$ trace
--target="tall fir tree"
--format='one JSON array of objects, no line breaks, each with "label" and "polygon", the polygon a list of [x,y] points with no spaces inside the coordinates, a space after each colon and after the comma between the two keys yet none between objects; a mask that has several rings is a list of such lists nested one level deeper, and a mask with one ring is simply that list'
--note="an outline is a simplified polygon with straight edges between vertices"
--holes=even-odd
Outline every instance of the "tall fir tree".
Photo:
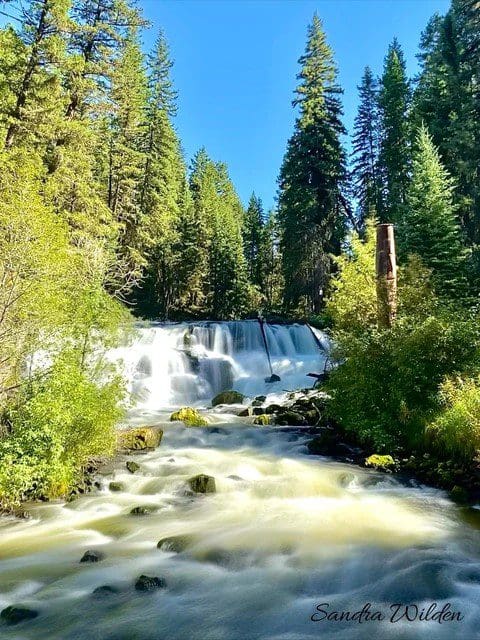
[{"label": "tall fir tree", "polygon": [[381,205],[378,215],[381,222],[391,222],[398,223],[401,219],[404,207],[408,182],[410,159],[410,135],[409,120],[410,88],[403,51],[398,42],[395,38],[388,50],[380,83],[379,101],[381,124],[381,138],[379,158],[380,179],[382,184]]},{"label": "tall fir tree", "polygon": [[353,196],[358,201],[358,215],[360,226],[364,226],[366,218],[380,208],[380,188],[378,170],[380,135],[380,125],[378,109],[378,84],[370,68],[367,65],[358,89],[360,102],[354,124],[354,131],[352,141],[352,168],[351,175]]},{"label": "tall fir tree", "polygon": [[301,70],[297,77],[300,82],[297,88],[293,106],[298,106],[299,114],[296,120],[294,132],[288,143],[279,178],[279,221],[282,238],[281,244],[285,285],[285,303],[287,308],[293,309],[301,305],[305,311],[320,311],[332,266],[331,255],[339,253],[346,226],[345,214],[347,209],[342,189],[345,178],[345,155],[340,138],[345,132],[342,122],[341,89],[337,82],[337,70],[332,51],[327,43],[320,19],[315,14],[309,27],[305,53],[299,60]]},{"label": "tall fir tree", "polygon": [[247,208],[245,212],[243,228],[243,242],[245,257],[247,264],[248,276],[251,283],[260,287],[261,279],[260,248],[264,223],[264,215],[262,201],[252,192]]},{"label": "tall fir tree", "polygon": [[280,312],[282,303],[282,297],[284,286],[282,271],[282,259],[280,251],[280,240],[278,218],[275,211],[271,210],[262,228],[258,256],[260,276],[260,290],[263,297],[262,304],[267,311]]},{"label": "tall fir tree", "polygon": [[405,213],[399,228],[399,248],[404,257],[413,254],[418,255],[426,267],[432,270],[432,280],[438,293],[458,298],[464,291],[462,286],[465,277],[464,264],[465,255],[459,223],[452,201],[453,189],[453,181],[443,166],[439,155],[426,128],[422,126],[417,135],[412,165],[412,178],[407,193]]}]

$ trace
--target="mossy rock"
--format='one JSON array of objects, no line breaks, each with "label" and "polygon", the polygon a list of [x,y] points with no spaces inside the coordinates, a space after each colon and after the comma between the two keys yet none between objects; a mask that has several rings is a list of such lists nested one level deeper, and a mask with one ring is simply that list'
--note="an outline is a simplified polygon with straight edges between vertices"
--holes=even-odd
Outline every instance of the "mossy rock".
[{"label": "mossy rock", "polygon": [[271,416],[267,414],[261,414],[257,416],[256,416],[252,424],[265,426],[271,424]]},{"label": "mossy rock", "polygon": [[307,426],[307,421],[303,415],[297,412],[286,410],[288,411],[283,411],[276,416],[275,423],[280,426]]},{"label": "mossy rock", "polygon": [[134,461],[130,460],[126,462],[126,467],[129,472],[133,474],[140,469],[140,465],[139,465]]},{"label": "mossy rock", "polygon": [[141,505],[131,509],[130,514],[136,516],[144,516],[149,515],[158,511],[158,507],[155,505]]},{"label": "mossy rock", "polygon": [[468,491],[464,488],[458,485],[454,485],[449,494],[451,499],[455,502],[459,504],[467,504],[469,501],[469,496]]},{"label": "mossy rock", "polygon": [[196,409],[189,407],[184,407],[171,414],[170,419],[171,422],[178,421],[182,422],[188,427],[197,427],[208,426],[208,422]]},{"label": "mossy rock", "polygon": [[113,492],[120,492],[125,490],[125,485],[121,482],[113,481],[109,483],[109,490]]},{"label": "mossy rock", "polygon": [[388,455],[373,454],[365,459],[365,465],[371,467],[378,469],[387,469],[391,468],[395,466],[395,462],[392,456]]},{"label": "mossy rock", "polygon": [[199,474],[199,475],[189,478],[187,482],[193,492],[206,494],[207,493],[216,493],[216,487],[215,478],[211,476],[204,474]]},{"label": "mossy rock", "polygon": [[176,553],[180,553],[184,551],[187,547],[191,545],[194,539],[191,535],[186,534],[184,535],[176,535],[163,538],[157,543],[157,548],[158,548],[164,551],[168,551]]},{"label": "mossy rock", "polygon": [[160,578],[156,576],[148,576],[143,574],[135,581],[135,589],[138,591],[151,591],[162,588],[166,588],[166,582],[164,578]]},{"label": "mossy rock", "polygon": [[140,427],[120,432],[118,435],[118,444],[120,448],[131,450],[138,450],[153,449],[159,446],[164,432],[161,429],[153,427]]},{"label": "mossy rock", "polygon": [[226,390],[228,391],[223,391],[218,394],[213,398],[212,403],[213,407],[218,405],[225,404],[242,404],[244,400],[245,396],[241,393],[237,391],[233,390]]}]

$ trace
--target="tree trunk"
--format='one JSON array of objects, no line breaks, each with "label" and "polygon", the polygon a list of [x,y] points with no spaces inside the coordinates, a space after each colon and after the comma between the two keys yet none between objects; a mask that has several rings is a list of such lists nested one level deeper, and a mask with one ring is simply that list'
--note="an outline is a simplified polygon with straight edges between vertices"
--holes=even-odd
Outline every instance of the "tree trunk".
[{"label": "tree trunk", "polygon": [[395,320],[397,308],[397,270],[395,249],[394,230],[393,224],[377,224],[376,249],[376,278],[377,300],[377,310],[378,326],[381,328],[390,328]]}]

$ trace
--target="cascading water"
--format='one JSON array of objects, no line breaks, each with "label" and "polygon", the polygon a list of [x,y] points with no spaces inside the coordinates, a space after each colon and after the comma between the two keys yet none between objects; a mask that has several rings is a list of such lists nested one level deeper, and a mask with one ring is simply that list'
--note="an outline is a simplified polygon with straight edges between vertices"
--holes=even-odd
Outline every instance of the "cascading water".
[{"label": "cascading water", "polygon": [[248,396],[278,392],[311,386],[313,380],[306,375],[312,371],[323,371],[328,354],[328,341],[324,333],[300,324],[282,325],[264,323],[268,348],[274,372],[281,377],[281,381],[271,384],[265,383],[265,378],[271,374],[259,323],[253,320],[249,321],[181,323],[177,324],[155,324],[137,329],[137,337],[130,346],[117,349],[109,354],[111,359],[122,361],[125,374],[138,407],[153,411],[184,405],[207,406],[214,395],[221,391],[233,388]]},{"label": "cascading water", "polygon": [[[70,503],[27,504],[31,520],[0,519],[0,607],[25,606],[39,615],[11,628],[0,620],[0,636],[10,640],[309,640],[321,637],[327,640],[474,640],[480,627],[480,510],[457,507],[440,491],[389,475],[307,454],[308,433],[301,429],[251,425],[232,415],[207,412],[211,426],[190,428],[169,421],[165,408],[189,403],[206,406],[217,391],[232,387],[251,395],[306,386],[312,381],[305,374],[323,369],[329,346],[321,333],[326,348],[321,351],[308,327],[271,325],[266,328],[274,371],[283,378],[278,384],[266,385],[264,379],[269,372],[258,322],[210,323],[206,322],[142,327],[132,345],[109,353],[114,361],[123,360],[125,372],[138,401],[131,414],[142,422],[150,412],[165,432],[160,447],[134,456],[140,469],[130,474],[123,455],[98,477],[99,489]],[[463,620],[449,623],[404,618],[392,623],[390,606],[396,604],[418,606],[420,612],[436,602],[437,610],[448,604]],[[385,617],[371,621],[322,619],[316,607],[328,602],[328,612],[358,612],[368,603]],[[201,472],[215,477],[216,493],[192,496],[187,479]],[[141,573],[164,579],[164,587],[145,594],[133,586]],[[88,548],[103,554],[101,561],[89,564],[78,562]],[[180,535],[179,548],[157,546],[158,540]]]}]

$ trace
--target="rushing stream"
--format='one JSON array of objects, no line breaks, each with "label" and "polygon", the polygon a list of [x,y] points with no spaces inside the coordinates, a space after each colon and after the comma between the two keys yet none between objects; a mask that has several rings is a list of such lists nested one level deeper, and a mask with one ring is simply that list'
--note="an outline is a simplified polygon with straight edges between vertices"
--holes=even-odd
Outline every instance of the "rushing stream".
[{"label": "rushing stream", "polygon": [[[130,420],[142,421],[142,416],[155,414],[157,423],[164,423],[164,437],[159,449],[132,457],[141,467],[133,476],[125,467],[125,457],[100,477],[101,489],[72,502],[29,505],[31,520],[0,519],[0,607],[19,603],[39,611],[38,617],[10,628],[0,623],[0,638],[23,640],[300,640],[318,638],[349,640],[478,638],[480,626],[480,538],[475,509],[464,512],[436,490],[380,473],[308,455],[305,444],[309,436],[301,429],[250,426],[231,414],[206,412],[213,426],[189,429],[166,421],[169,414],[161,409],[182,399],[198,402],[216,390],[212,367],[185,360],[175,345],[183,338],[185,326],[147,330],[125,359],[140,401]],[[282,366],[282,381],[273,392],[307,383],[306,370],[324,360],[314,339],[310,347],[297,336],[291,337],[299,357],[286,348],[275,355],[274,366]],[[244,359],[236,356],[234,343],[204,350],[206,358],[229,357],[232,369],[220,368],[238,388],[260,393],[266,368],[245,356],[256,349],[243,343]],[[464,618],[459,622],[390,620],[390,605],[416,603],[420,609],[436,602],[439,610],[447,603]],[[329,603],[329,611],[358,611],[367,603],[385,619],[369,621],[311,621],[321,603]],[[217,493],[194,497],[186,491],[186,480],[199,472],[215,476]],[[135,591],[134,582],[142,574],[164,578],[167,587],[146,593]],[[159,539],[177,535],[188,536],[180,550],[157,549]],[[91,564],[78,562],[87,549],[104,553],[104,560]],[[168,369],[172,350],[180,354],[183,365]],[[124,484],[125,491],[111,492],[108,486],[113,479]],[[141,516],[129,513],[137,506],[150,507],[151,513]],[[108,584],[116,592],[93,595],[95,589]],[[171,384],[170,375],[183,377],[183,383]],[[195,382],[205,385],[205,390],[195,394]],[[167,341],[163,355],[155,342]],[[283,327],[278,333],[304,331]],[[244,375],[250,371],[257,387]]]}]

